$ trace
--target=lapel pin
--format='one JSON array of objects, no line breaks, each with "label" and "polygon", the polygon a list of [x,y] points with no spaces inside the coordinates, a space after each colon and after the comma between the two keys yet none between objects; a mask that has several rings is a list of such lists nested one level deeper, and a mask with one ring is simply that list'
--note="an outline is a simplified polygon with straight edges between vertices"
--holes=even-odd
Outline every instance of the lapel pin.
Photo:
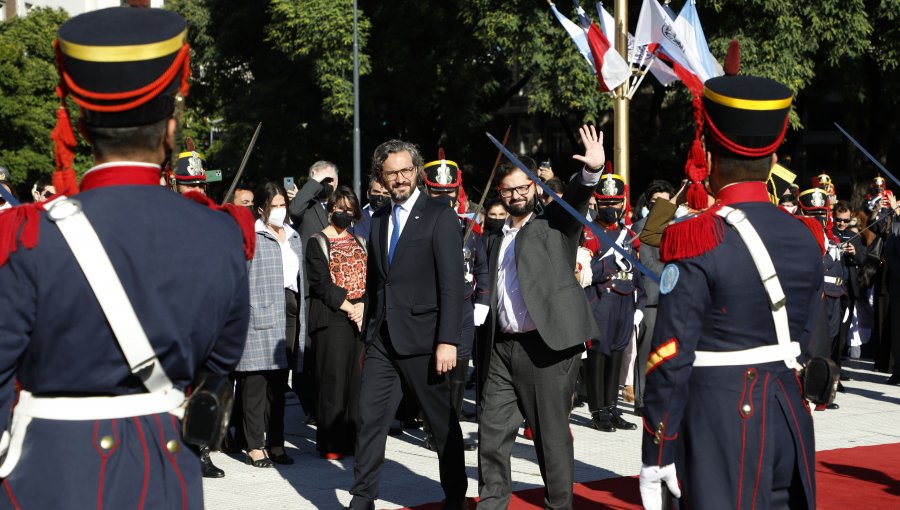
[{"label": "lapel pin", "polygon": [[419,219],[419,216],[415,216],[414,219]]}]

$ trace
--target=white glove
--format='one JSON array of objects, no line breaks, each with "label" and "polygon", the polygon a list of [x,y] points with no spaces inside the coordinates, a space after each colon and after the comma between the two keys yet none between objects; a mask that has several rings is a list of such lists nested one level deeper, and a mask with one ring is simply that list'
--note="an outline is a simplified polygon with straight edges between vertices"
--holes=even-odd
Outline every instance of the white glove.
[{"label": "white glove", "polygon": [[474,323],[475,327],[483,325],[486,319],[490,309],[489,305],[479,304],[475,304],[474,309]]},{"label": "white glove", "polygon": [[674,464],[670,464],[665,466],[656,466],[642,465],[640,473],[639,481],[641,497],[643,505],[646,510],[661,510],[662,506],[662,486],[661,482],[665,482],[669,491],[674,498],[681,498],[681,492],[677,482],[676,469]]},{"label": "white glove", "polygon": [[639,327],[644,317],[644,314],[642,310],[636,310],[634,316],[634,325],[635,327]]},{"label": "white glove", "polygon": [[576,267],[581,267],[580,272],[577,272],[576,278],[583,289],[591,284],[592,278],[591,260],[593,255],[589,249],[582,247],[578,247],[576,254]]}]

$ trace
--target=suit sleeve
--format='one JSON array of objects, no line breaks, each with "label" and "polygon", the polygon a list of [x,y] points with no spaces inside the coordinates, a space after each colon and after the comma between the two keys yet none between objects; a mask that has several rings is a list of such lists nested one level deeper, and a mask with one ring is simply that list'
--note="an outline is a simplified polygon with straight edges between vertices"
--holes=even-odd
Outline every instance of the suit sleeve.
[{"label": "suit sleeve", "polygon": [[[561,232],[577,247],[584,227],[579,219],[573,216],[555,201],[549,204],[545,210],[549,226],[553,229]],[[599,180],[599,172],[595,174],[583,170],[577,185],[570,186],[563,197],[583,218],[586,214],[589,200]],[[572,260],[574,264],[574,251]]]},{"label": "suit sleeve", "polygon": [[310,178],[306,182],[292,201],[289,206],[289,211],[292,217],[296,218],[299,223],[305,213],[309,208],[310,203],[314,200],[323,187],[322,184],[315,180]]},{"label": "suit sleeve", "polygon": [[697,260],[702,257],[674,262],[679,275],[671,292],[660,296],[657,319],[649,357],[647,363],[646,386],[644,400],[644,433],[642,451],[643,464],[663,466],[674,462],[684,413],[688,398],[688,384],[702,327],[704,311],[710,307],[711,299],[708,284],[708,276]]},{"label": "suit sleeve", "polygon": [[439,304],[439,318],[437,343],[459,344],[460,330],[462,319],[462,306],[464,298],[464,273],[465,269],[462,251],[462,239],[458,233],[459,225],[455,212],[448,207],[442,207],[439,212],[435,221],[435,228],[432,237],[435,270],[438,287]]},{"label": "suit sleeve", "polygon": [[669,221],[674,217],[677,207],[667,200],[657,200],[649,214],[640,235],[640,242],[650,246],[659,247],[661,241],[662,233]]},{"label": "suit sleeve", "polygon": [[3,311],[0,315],[0,331],[3,339],[0,343],[0,431],[7,425],[7,419],[16,398],[15,383],[18,363],[28,345],[30,334],[36,323],[37,310],[36,267],[30,267],[33,257],[21,249],[21,253],[13,253],[5,265],[0,268],[0,303]]},{"label": "suit sleeve", "polygon": [[248,333],[250,308],[249,299],[249,279],[247,267],[242,256],[235,264],[235,272],[237,276],[235,280],[235,287],[226,320],[219,337],[205,362],[206,367],[214,373],[224,376],[231,373],[242,357]]},{"label": "suit sleeve", "polygon": [[346,290],[334,284],[332,279],[328,262],[319,243],[315,238],[311,237],[306,248],[306,266],[310,297],[319,299],[334,311],[338,311],[346,298],[347,294]]},{"label": "suit sleeve", "polygon": [[490,305],[490,277],[486,247],[481,236],[473,233],[472,235],[475,248],[475,252],[474,275],[476,283],[475,296],[474,300],[476,304]]}]

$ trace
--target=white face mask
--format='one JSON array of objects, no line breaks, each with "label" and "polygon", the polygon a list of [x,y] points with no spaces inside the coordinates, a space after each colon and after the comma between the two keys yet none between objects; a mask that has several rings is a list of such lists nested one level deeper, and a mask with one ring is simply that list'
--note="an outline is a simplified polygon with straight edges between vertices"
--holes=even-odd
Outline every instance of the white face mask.
[{"label": "white face mask", "polygon": [[283,227],[286,217],[287,209],[282,207],[283,208],[279,208],[271,210],[268,217],[268,224],[278,228]]},{"label": "white face mask", "polygon": [[650,212],[650,210],[645,206],[643,206],[641,210],[641,217],[644,218],[648,216]]}]

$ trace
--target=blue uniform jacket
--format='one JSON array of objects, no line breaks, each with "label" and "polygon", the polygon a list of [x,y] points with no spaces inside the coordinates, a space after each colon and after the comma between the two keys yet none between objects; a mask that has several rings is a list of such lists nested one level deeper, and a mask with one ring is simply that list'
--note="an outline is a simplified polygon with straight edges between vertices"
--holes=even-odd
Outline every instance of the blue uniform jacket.
[{"label": "blue uniform jacket", "polygon": [[[743,239],[711,210],[668,227],[660,251],[669,264],[664,268],[656,327],[647,368],[647,385],[644,400],[643,464],[664,465],[675,463],[689,508],[768,508],[773,470],[783,453],[792,449],[810,510],[815,507],[813,423],[795,372],[779,361],[752,365],[693,367],[696,351],[736,351],[778,343],[766,292]],[[722,203],[744,211],[769,252],[785,294],[791,338],[805,348],[822,304],[823,271],[822,252],[809,226],[769,203],[764,183],[741,183],[724,188],[718,197]],[[667,242],[689,252],[702,236],[714,243],[673,261]]]},{"label": "blue uniform jacket", "polygon": [[[75,196],[99,236],[162,366],[176,387],[186,389],[202,366],[221,375],[229,374],[240,358],[247,332],[249,311],[247,273],[241,232],[233,218],[167,190],[159,185],[160,168],[135,165],[125,168],[106,165],[87,174],[82,184],[84,191]],[[0,336],[0,415],[4,423],[16,398],[14,380],[36,396],[109,396],[147,392],[140,381],[133,376],[91,289],[57,227],[40,212],[38,244],[30,250],[20,245],[0,269]],[[34,419],[28,428],[21,459],[0,493],[0,508],[178,508],[202,508],[202,491],[198,456],[181,444],[179,421],[165,413],[117,420],[71,421]],[[0,225],[13,224],[15,210],[0,214]]]}]

